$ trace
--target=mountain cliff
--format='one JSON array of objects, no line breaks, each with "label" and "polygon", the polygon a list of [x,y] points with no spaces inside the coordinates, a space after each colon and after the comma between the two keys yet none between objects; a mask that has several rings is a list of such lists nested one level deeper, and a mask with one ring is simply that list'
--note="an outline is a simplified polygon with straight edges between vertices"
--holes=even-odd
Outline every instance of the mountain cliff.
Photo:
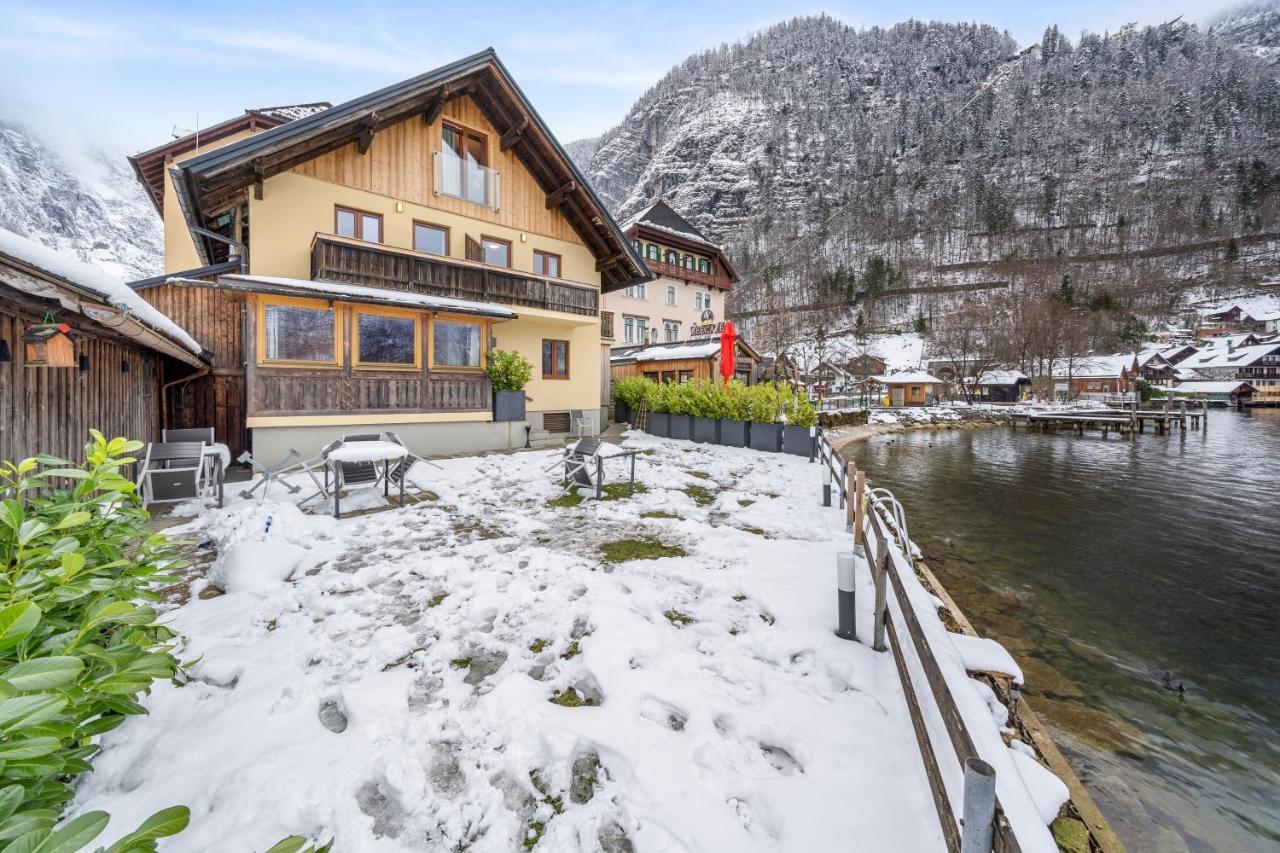
[{"label": "mountain cliff", "polygon": [[70,162],[23,127],[0,120],[0,227],[54,248],[64,250],[123,279],[132,281],[161,273],[163,250],[161,222],[123,157],[110,157],[99,152],[89,152],[82,161]]}]

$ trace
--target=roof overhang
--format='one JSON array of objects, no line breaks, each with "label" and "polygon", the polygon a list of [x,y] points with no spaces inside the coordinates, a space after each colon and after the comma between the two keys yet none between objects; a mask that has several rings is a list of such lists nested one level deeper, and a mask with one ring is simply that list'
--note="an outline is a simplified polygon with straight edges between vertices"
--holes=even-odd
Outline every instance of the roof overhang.
[{"label": "roof overhang", "polygon": [[663,228],[654,227],[642,222],[636,222],[626,227],[625,233],[631,240],[639,237],[662,243],[687,251],[715,256],[722,264],[734,285],[742,279],[725,252],[715,244],[685,237]]},{"label": "roof overhang", "polygon": [[517,319],[518,315],[509,309],[495,304],[442,297],[338,282],[318,281],[247,275],[221,275],[214,284],[197,280],[174,281],[187,285],[203,285],[226,289],[358,304],[370,304],[444,313],[477,316],[503,321]]},{"label": "roof overhang", "polygon": [[[352,143],[360,143],[385,128],[410,119],[434,121],[447,101],[464,95],[471,96],[499,132],[503,149],[514,151],[546,195],[546,206],[559,209],[595,257],[604,293],[654,278],[598,197],[525,96],[491,48],[429,72],[184,161],[173,169],[174,186],[190,226],[205,227],[207,219],[240,199],[244,190],[312,159]],[[204,263],[211,260],[206,238],[193,234]]]}]

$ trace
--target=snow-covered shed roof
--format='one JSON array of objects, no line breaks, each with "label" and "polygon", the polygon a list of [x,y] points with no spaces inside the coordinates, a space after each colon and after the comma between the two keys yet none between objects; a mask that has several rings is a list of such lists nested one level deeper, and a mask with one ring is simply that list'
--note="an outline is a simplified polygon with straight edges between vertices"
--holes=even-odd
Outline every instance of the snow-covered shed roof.
[{"label": "snow-covered shed roof", "polygon": [[1058,359],[1053,362],[1051,371],[1053,378],[1116,378],[1133,366],[1136,354],[1132,353],[1121,353],[1119,354],[1082,356],[1073,360]]},{"label": "snow-covered shed roof", "polygon": [[870,376],[870,381],[883,385],[902,384],[946,384],[945,380],[940,379],[922,371],[913,371],[884,375]]},{"label": "snow-covered shed roof", "polygon": [[1235,380],[1227,380],[1223,381],[1192,381],[1182,382],[1172,389],[1173,394],[1229,394],[1244,390],[1251,392],[1256,391],[1256,387],[1247,382]]},{"label": "snow-covered shed roof", "polygon": [[504,319],[515,319],[517,315],[511,310],[496,304],[451,298],[329,281],[318,281],[270,276],[234,274],[219,276],[218,284],[244,290],[333,299],[339,301],[391,305]]},{"label": "snow-covered shed roof", "polygon": [[[67,254],[50,248],[7,230],[0,228],[0,260],[5,259],[38,271],[87,296],[118,310],[193,355],[199,355],[204,349],[188,332],[136,293],[121,280]],[[98,322],[106,318],[90,317]]]},{"label": "snow-covered shed roof", "polygon": [[1181,362],[1180,366],[1192,369],[1206,369],[1229,368],[1252,365],[1264,356],[1277,352],[1280,348],[1280,339],[1261,344],[1233,348],[1225,347],[1218,347],[1190,357]]},{"label": "snow-covered shed roof", "polygon": [[973,383],[979,386],[994,386],[1013,385],[1024,381],[1029,382],[1030,378],[1024,373],[1018,370],[988,370],[979,375]]}]

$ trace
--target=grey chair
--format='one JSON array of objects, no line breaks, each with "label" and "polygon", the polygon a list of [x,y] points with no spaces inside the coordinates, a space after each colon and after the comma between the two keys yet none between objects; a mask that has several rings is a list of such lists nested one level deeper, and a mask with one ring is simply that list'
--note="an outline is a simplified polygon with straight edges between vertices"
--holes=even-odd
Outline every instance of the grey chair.
[{"label": "grey chair", "polygon": [[580,438],[596,436],[598,432],[596,428],[595,420],[591,417],[583,410],[571,410],[570,414],[572,426],[572,433],[573,437]]},{"label": "grey chair", "polygon": [[[406,456],[388,471],[388,476],[392,485],[403,490],[403,485],[407,485],[407,478],[414,465],[420,462],[438,469],[443,470],[440,466],[410,451],[404,441],[395,432],[389,431],[384,434],[386,439],[406,449]],[[421,502],[424,498],[411,495],[417,502]]]},{"label": "grey chair", "polygon": [[[377,484],[380,479],[377,464],[370,462],[340,463],[340,480],[342,485],[353,484],[358,485],[370,483]],[[360,434],[345,435],[341,438],[343,444],[362,442],[383,441],[385,437],[380,433]]]},{"label": "grey chair", "polygon": [[562,486],[566,491],[576,486],[595,488],[596,482],[592,478],[596,471],[596,462],[601,445],[600,439],[593,437],[580,438],[572,447],[565,448],[563,459]]},{"label": "grey chair", "polygon": [[147,445],[144,461],[138,477],[138,488],[142,495],[143,509],[154,503],[176,502],[201,497],[205,487],[204,444],[200,442],[176,442]]},{"label": "grey chair", "polygon": [[[162,429],[162,441],[166,444],[189,442],[200,442],[207,446],[216,444],[214,428],[199,428]],[[222,457],[217,455],[208,455],[204,460],[207,466],[206,480],[217,485],[217,506],[223,507],[223,486],[225,474]],[[174,460],[168,466],[195,464],[194,460]]]}]

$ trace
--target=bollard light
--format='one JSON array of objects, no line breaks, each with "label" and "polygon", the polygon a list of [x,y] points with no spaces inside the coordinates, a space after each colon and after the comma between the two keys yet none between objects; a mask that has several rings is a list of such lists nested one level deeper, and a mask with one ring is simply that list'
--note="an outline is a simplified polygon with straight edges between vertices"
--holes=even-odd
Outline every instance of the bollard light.
[{"label": "bollard light", "polygon": [[830,468],[824,465],[823,470],[822,490],[823,488],[823,507],[831,507],[831,499],[832,477]]},{"label": "bollard light", "polygon": [[855,555],[851,552],[838,552],[836,556],[838,601],[838,627],[835,635],[843,639],[856,641],[855,586],[855,572],[856,564]]}]

